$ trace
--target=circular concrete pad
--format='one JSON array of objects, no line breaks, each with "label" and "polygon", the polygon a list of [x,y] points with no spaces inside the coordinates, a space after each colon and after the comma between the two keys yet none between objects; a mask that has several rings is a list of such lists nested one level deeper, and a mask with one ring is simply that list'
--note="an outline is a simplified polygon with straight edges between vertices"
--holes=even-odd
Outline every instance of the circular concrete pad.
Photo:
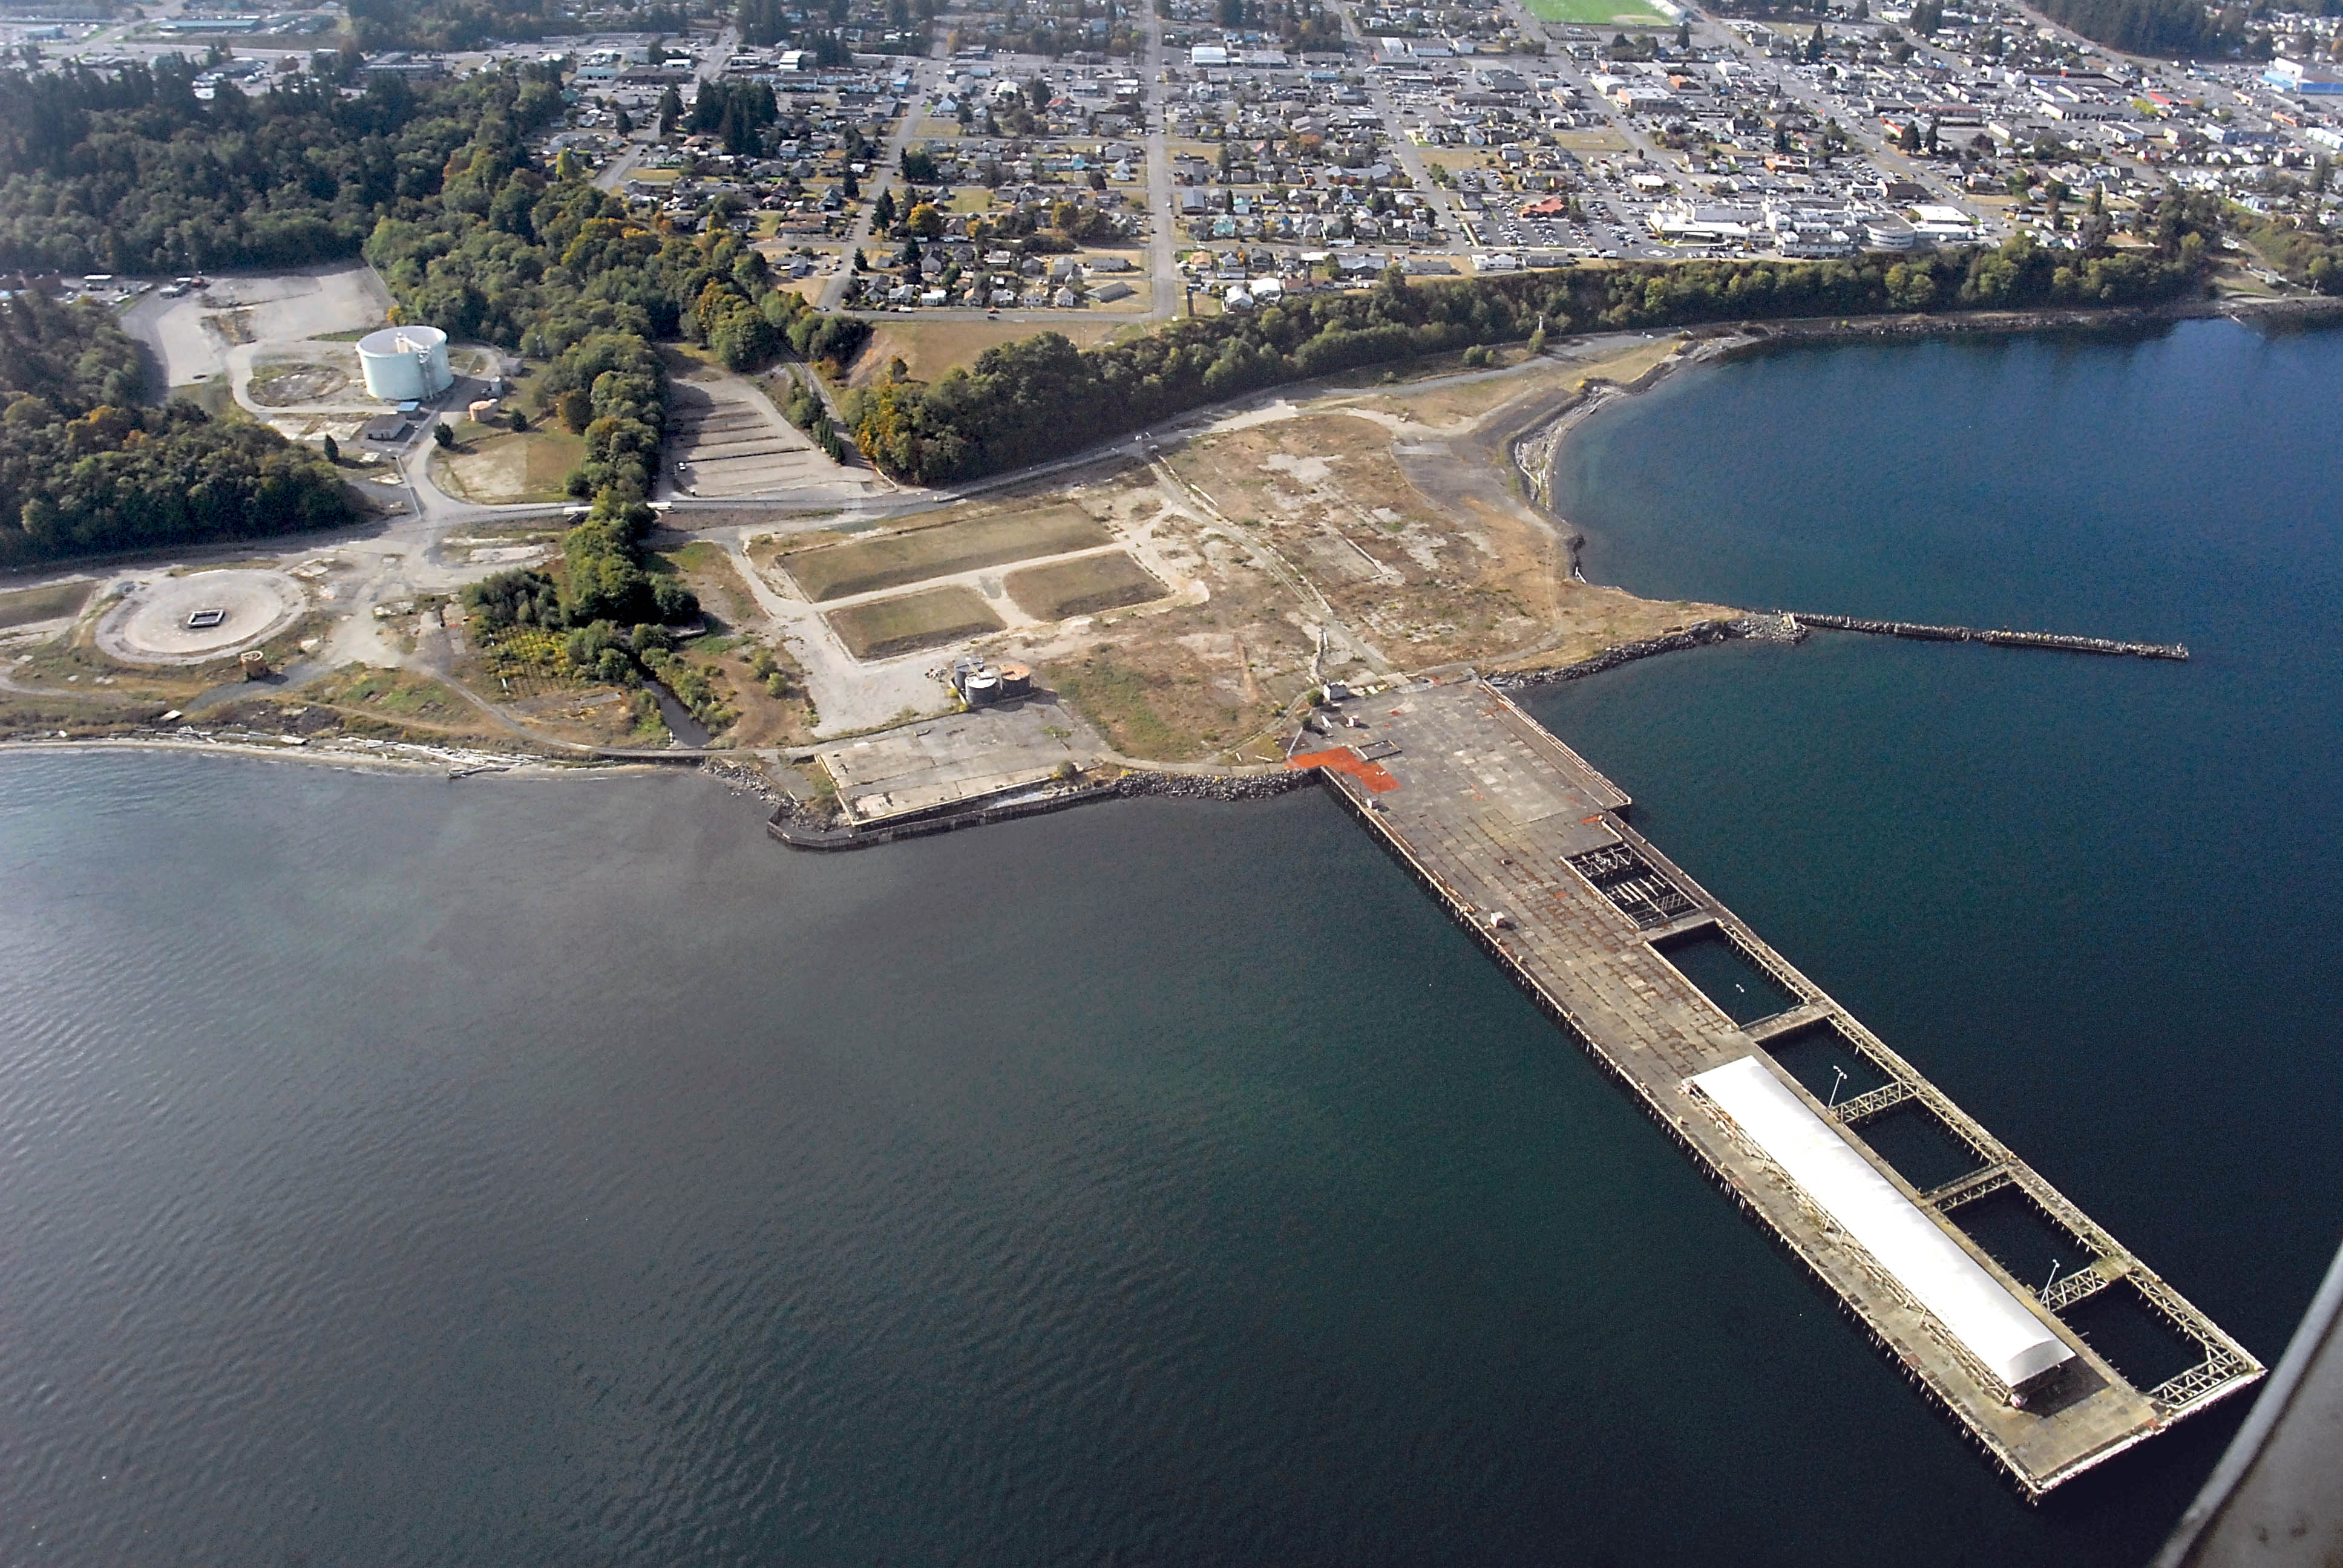
[{"label": "circular concrete pad", "polygon": [[[100,622],[96,638],[106,656],[127,662],[153,665],[199,663],[254,646],[290,626],[302,614],[307,599],[299,584],[285,574],[274,571],[222,569],[155,579],[136,588]],[[221,612],[216,625],[189,626],[191,618],[210,619],[205,612]]]}]

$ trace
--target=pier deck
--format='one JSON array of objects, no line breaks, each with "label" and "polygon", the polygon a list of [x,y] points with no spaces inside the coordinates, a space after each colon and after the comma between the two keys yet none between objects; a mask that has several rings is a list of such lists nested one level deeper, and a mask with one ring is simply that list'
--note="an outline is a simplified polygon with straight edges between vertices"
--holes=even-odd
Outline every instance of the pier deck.
[{"label": "pier deck", "polygon": [[[1627,826],[1628,797],[1491,687],[1468,679],[1407,686],[1344,705],[1368,727],[1336,731],[1350,745],[1312,759],[1322,779],[1578,1041],[1759,1221],[1825,1282],[1871,1334],[2034,1498],[2261,1376],[2261,1364]],[[2075,1353],[2061,1371],[2014,1403],[2010,1390],[1726,1115],[1687,1081],[1697,1075],[1754,1056]],[[2195,1367],[2151,1388],[2137,1388],[2059,1316],[2109,1289],[2133,1289],[2148,1310],[2203,1353]],[[2015,1279],[1958,1226],[1958,1207],[2015,1187],[2086,1264],[2039,1292]],[[1975,1159],[1975,1170],[1924,1192],[1913,1187],[1854,1131],[1858,1123],[1916,1101]],[[1790,999],[1773,1017],[1738,1025],[1663,952],[1662,946],[1720,936]],[[1834,1107],[1811,1095],[1766,1050],[1826,1029],[1886,1082]]]}]

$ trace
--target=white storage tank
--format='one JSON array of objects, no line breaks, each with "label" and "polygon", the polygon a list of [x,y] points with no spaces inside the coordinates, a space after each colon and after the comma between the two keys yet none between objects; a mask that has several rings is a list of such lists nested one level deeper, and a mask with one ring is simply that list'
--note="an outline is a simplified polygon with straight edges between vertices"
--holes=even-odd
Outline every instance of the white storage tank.
[{"label": "white storage tank", "polygon": [[357,345],[365,386],[370,397],[394,403],[427,398],[446,390],[452,383],[445,332],[427,326],[398,326],[380,329],[363,337]]}]

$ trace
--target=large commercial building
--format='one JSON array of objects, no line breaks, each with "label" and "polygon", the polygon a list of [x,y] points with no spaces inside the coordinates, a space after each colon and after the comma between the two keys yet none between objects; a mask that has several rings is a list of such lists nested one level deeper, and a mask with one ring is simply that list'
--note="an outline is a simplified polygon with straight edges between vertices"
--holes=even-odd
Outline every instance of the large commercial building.
[{"label": "large commercial building", "polygon": [[2304,95],[2343,95],[2343,75],[2329,67],[2325,67],[2286,57],[2274,59],[2262,74],[2262,81],[2285,92]]}]

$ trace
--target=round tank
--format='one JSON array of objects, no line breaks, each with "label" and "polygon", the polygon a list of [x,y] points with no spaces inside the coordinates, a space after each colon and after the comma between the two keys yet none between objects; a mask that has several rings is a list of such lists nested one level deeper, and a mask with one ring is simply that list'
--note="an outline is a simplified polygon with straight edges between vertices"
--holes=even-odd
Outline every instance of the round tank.
[{"label": "round tank", "polygon": [[995,675],[981,672],[970,675],[966,679],[962,688],[964,699],[971,706],[984,705],[995,699],[1000,695],[1000,680]]},{"label": "round tank", "polygon": [[1031,672],[1027,667],[1015,663],[1005,663],[999,668],[1000,695],[1004,699],[1029,695],[1031,689]]},{"label": "round tank", "polygon": [[446,390],[453,382],[447,357],[446,334],[438,329],[422,326],[402,326],[382,328],[363,337],[357,345],[364,383],[370,397],[394,403],[427,398]]}]

